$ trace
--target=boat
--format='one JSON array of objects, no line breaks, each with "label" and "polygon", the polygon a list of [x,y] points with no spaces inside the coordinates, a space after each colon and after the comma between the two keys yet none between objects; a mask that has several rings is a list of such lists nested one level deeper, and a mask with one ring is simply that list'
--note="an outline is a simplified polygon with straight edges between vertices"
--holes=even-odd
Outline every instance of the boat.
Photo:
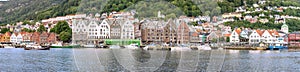
[{"label": "boat", "polygon": [[76,48],[81,46],[77,44],[75,44],[63,46],[62,43],[58,43],[54,44],[50,44],[52,45],[49,47],[54,48]]},{"label": "boat", "polygon": [[149,50],[157,47],[157,45],[155,44],[150,44],[142,48],[145,50]]},{"label": "boat", "polygon": [[283,49],[287,49],[289,47],[285,44],[283,43],[272,43],[272,45],[271,43],[267,49],[270,50],[276,50]]},{"label": "boat", "polygon": [[4,48],[16,48],[10,45],[4,45]]},{"label": "boat", "polygon": [[131,44],[126,46],[125,47],[125,48],[132,49],[138,49],[138,45],[136,44]]},{"label": "boat", "polygon": [[193,49],[189,48],[190,47],[185,45],[181,45],[177,47],[171,47],[171,51],[189,51]]},{"label": "boat", "polygon": [[95,48],[96,46],[97,45],[89,44],[87,45],[83,45],[83,47],[88,48]]},{"label": "boat", "polygon": [[96,47],[99,48],[107,48],[109,47],[103,44],[100,44]]},{"label": "boat", "polygon": [[13,47],[11,42],[1,42],[1,43],[4,49],[5,48],[16,48],[14,47]]},{"label": "boat", "polygon": [[50,50],[50,47],[52,46],[47,45],[49,46],[45,46],[33,45],[26,45],[26,47],[24,47],[24,50]]},{"label": "boat", "polygon": [[206,44],[206,45],[199,46],[197,47],[199,51],[200,50],[211,50],[211,47],[210,46]]},{"label": "boat", "polygon": [[112,45],[108,47],[111,49],[120,49],[121,47],[117,45]]},{"label": "boat", "polygon": [[61,46],[54,46],[52,45],[49,47],[54,48],[76,48],[81,46],[79,45],[73,45]]}]

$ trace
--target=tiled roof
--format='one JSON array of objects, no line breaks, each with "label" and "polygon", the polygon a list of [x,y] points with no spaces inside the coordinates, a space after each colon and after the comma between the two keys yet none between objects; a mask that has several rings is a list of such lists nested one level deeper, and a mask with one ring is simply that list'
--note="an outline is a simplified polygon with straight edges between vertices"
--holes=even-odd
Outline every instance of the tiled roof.
[{"label": "tiled roof", "polygon": [[238,27],[235,31],[238,35],[243,31],[239,28]]},{"label": "tiled roof", "polygon": [[264,30],[256,30],[257,34],[258,33],[261,37],[264,32]]}]

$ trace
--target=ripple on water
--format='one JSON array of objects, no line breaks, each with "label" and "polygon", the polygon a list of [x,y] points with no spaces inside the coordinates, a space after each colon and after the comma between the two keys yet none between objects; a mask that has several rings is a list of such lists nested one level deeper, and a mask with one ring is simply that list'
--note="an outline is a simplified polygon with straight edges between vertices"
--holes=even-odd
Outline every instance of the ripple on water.
[{"label": "ripple on water", "polygon": [[[160,72],[165,72],[176,71],[180,65],[195,65],[197,69],[194,69],[198,72],[206,71],[210,64],[215,64],[209,62],[214,60],[212,59],[218,59],[215,61],[222,61],[220,65],[221,65],[221,71],[232,71],[236,72],[245,71],[265,71],[269,72],[276,71],[293,71],[300,72],[300,52],[289,52],[267,51],[269,52],[263,51],[252,52],[246,51],[236,51],[233,53],[229,51],[224,50],[225,55],[216,54],[219,52],[203,51],[189,51],[198,54],[188,55],[184,55],[186,59],[184,61],[180,61],[182,57],[182,52],[171,52],[167,51],[165,59],[154,59],[158,61],[160,60],[164,60],[162,64],[158,69],[153,71]],[[74,57],[73,50],[71,49],[52,49],[49,51],[25,51],[22,49],[0,49],[0,72],[18,72],[23,71],[28,72],[37,71],[46,72],[51,71],[49,72],[55,71],[72,72],[77,71],[77,69]],[[97,52],[92,54],[96,54],[94,59],[100,59],[98,60],[87,60],[90,61],[99,61],[106,71],[111,72],[117,72],[121,71],[126,72],[131,72],[119,63],[115,55],[114,51],[107,49],[90,49],[90,52]],[[131,53],[134,59],[135,60],[142,63],[148,62],[152,56],[146,51],[136,50]],[[150,68],[145,67],[143,68],[135,68],[139,70],[150,69]],[[179,64],[180,63],[196,63],[198,64]],[[90,55],[83,55],[86,56],[92,56]],[[91,53],[87,53],[85,54],[89,54]]]}]

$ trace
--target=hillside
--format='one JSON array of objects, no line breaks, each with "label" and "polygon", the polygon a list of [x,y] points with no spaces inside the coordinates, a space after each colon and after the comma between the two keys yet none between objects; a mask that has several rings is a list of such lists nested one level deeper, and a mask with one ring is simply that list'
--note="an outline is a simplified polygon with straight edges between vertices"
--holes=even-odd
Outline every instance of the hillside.
[{"label": "hillside", "polygon": [[[73,12],[61,12],[67,10],[72,6],[72,2],[76,2],[79,0],[11,0],[7,2],[0,7],[0,20],[1,18],[0,24],[14,23],[19,21],[30,20],[38,20],[51,17],[68,14]],[[56,10],[58,11],[55,11]]]},{"label": "hillside", "polygon": [[[68,14],[83,13],[101,13],[115,11],[122,11],[134,8],[134,9],[141,10],[139,6],[139,5],[143,5],[139,3],[146,3],[150,4],[157,1],[163,1],[167,3],[169,5],[165,5],[161,3],[152,5],[156,7],[155,11],[152,11],[152,14],[156,15],[158,10],[162,10],[166,8],[171,8],[170,10],[164,11],[161,13],[168,15],[168,13],[173,15],[170,16],[174,16],[174,14],[178,14],[179,11],[181,16],[183,12],[183,14],[192,17],[190,16],[209,15],[213,15],[220,14],[220,9],[217,5],[217,3],[210,0],[156,0],[41,0],[10,0],[10,1],[4,4],[0,8],[0,24],[14,23],[19,21],[30,20],[38,20],[59,16],[63,16]],[[175,10],[171,10],[172,8],[176,9],[176,12],[172,13],[169,13]],[[159,8],[161,7],[166,7],[164,8]]]}]

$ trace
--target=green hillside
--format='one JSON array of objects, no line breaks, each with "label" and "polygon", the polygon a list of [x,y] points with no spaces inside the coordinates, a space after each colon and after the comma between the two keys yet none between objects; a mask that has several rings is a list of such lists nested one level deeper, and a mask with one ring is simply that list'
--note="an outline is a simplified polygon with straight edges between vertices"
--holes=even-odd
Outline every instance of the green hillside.
[{"label": "green hillside", "polygon": [[[203,4],[207,4],[207,2],[211,2],[212,3],[211,0],[205,0],[201,1],[195,0],[9,0],[11,1],[7,2],[0,7],[0,24],[14,23],[19,21],[30,20],[39,20],[49,18],[51,17],[62,16],[69,14],[82,13],[101,13],[115,11],[124,11],[124,9],[128,9],[128,8],[133,6],[140,5],[139,2],[150,2],[163,1],[169,3],[170,5],[159,4],[158,6],[156,5],[152,5],[157,7],[159,9],[160,5],[164,7],[174,7],[188,16],[198,16],[203,14],[204,13],[200,9],[208,8],[213,9],[217,6],[209,6]],[[204,12],[209,15],[208,9]],[[218,10],[216,10],[212,12],[218,12]],[[169,12],[164,13],[165,12],[161,12],[164,14],[168,13]],[[216,2],[215,4],[209,4],[212,5],[216,5]],[[208,7],[200,7],[202,6],[206,6]],[[221,8],[216,8],[219,9]]]}]

